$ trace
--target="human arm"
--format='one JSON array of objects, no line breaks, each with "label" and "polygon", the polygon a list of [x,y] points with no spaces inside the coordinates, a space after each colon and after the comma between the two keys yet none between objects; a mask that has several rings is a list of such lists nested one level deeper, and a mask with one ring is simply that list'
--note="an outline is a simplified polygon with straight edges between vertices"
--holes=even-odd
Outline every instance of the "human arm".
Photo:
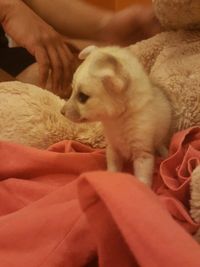
[{"label": "human arm", "polygon": [[132,6],[116,13],[111,11],[101,9],[88,4],[80,0],[37,0],[24,0],[34,11],[57,30],[63,34],[73,38],[86,39],[108,43],[121,44],[130,44],[142,39],[149,37],[160,31],[160,27],[154,16],[152,7]]},{"label": "human arm", "polygon": [[38,0],[24,0],[25,3],[30,6],[32,10],[33,10],[41,17],[58,31],[64,35],[74,38],[87,39],[93,39],[93,36],[96,36],[96,32],[101,28],[102,20],[109,20],[113,13],[113,12],[100,9],[80,0],[42,0],[44,1]]},{"label": "human arm", "polygon": [[45,22],[26,5],[23,1],[17,0],[0,0],[0,21],[6,33],[17,43],[21,46],[26,48],[32,55],[34,55],[39,65],[40,79],[40,85],[44,88],[49,74],[49,70],[51,70],[53,85],[54,90],[65,88],[68,81],[68,77],[67,77],[70,61],[72,60],[72,56],[70,52],[65,43],[65,39],[59,34],[49,25]]}]

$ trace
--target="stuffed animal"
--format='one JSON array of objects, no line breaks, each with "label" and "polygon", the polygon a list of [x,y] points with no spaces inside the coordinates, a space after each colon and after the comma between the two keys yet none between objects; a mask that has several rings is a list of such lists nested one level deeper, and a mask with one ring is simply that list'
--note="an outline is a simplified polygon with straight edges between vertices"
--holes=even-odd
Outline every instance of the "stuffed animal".
[{"label": "stuffed animal", "polygon": [[[200,0],[153,0],[154,9],[158,19],[166,31],[157,35],[152,38],[130,46],[129,49],[137,56],[144,66],[149,76],[156,85],[162,88],[170,100],[173,107],[173,127],[172,131],[175,132],[189,127],[195,125],[200,125]],[[200,223],[200,167],[196,167],[191,176],[191,182],[190,186],[191,190],[190,209],[191,215],[195,222]],[[200,229],[196,234],[196,238],[200,243]]]},{"label": "stuffed animal", "polygon": [[[194,0],[187,1],[177,0],[153,0],[156,13],[164,27],[166,22],[167,28],[172,30],[170,31],[163,32],[147,40],[138,43],[129,47],[129,48],[139,59],[144,66],[152,81],[166,93],[173,107],[173,122],[172,131],[173,133],[186,128],[196,125],[200,125],[200,41],[200,31],[196,30],[186,30],[183,28],[191,28],[193,24],[192,23],[193,14],[191,10],[192,2],[195,2],[195,13],[197,8],[200,10],[200,1]],[[184,16],[189,17],[187,19],[188,23],[184,22]],[[195,29],[197,28],[196,19],[194,20]],[[188,15],[185,15],[186,13],[185,9],[188,9]],[[183,20],[183,25],[180,21],[181,16]],[[200,12],[199,14],[199,28],[200,26]],[[167,19],[167,15],[170,15],[169,19]],[[180,25],[181,29],[177,30]]]},{"label": "stuffed animal", "polygon": [[61,113],[65,101],[48,91],[33,85],[14,81],[10,82],[4,82],[0,83],[0,123],[1,127],[0,134],[0,140],[10,141],[27,145],[42,149],[44,149],[55,143],[66,139],[69,140],[75,140],[91,146],[95,148],[101,148],[105,147],[105,142],[100,123],[84,124],[75,124],[65,118]]}]

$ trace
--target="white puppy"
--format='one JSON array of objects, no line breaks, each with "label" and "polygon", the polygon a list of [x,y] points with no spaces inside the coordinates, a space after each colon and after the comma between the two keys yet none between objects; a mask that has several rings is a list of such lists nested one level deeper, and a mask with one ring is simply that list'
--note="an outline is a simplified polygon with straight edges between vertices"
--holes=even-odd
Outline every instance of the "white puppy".
[{"label": "white puppy", "polygon": [[154,154],[156,149],[160,150],[166,142],[168,135],[171,122],[171,106],[166,97],[161,90],[153,85],[139,62],[131,53],[127,48],[111,47],[100,48],[90,47],[81,52],[80,58],[86,58],[75,73],[72,85],[73,89],[73,93],[63,109],[63,114],[73,121],[77,122],[90,121],[101,121],[103,125],[107,139],[107,166],[109,171],[122,171],[124,160],[132,162],[135,176],[145,183],[151,185],[152,176],[154,167]]}]

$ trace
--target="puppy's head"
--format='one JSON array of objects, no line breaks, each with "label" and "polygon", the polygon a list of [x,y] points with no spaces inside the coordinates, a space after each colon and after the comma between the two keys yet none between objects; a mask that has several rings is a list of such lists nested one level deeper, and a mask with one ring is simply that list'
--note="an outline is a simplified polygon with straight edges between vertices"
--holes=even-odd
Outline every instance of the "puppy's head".
[{"label": "puppy's head", "polygon": [[72,86],[73,90],[72,94],[65,106],[62,112],[65,116],[72,120],[77,122],[90,121],[101,121],[109,119],[114,119],[121,114],[124,110],[123,95],[128,85],[128,77],[124,73],[123,66],[118,58],[118,54],[113,52],[112,48],[99,48],[93,47],[92,49],[88,48],[84,51],[82,51],[80,55],[82,59],[87,57],[77,70],[74,75]]}]

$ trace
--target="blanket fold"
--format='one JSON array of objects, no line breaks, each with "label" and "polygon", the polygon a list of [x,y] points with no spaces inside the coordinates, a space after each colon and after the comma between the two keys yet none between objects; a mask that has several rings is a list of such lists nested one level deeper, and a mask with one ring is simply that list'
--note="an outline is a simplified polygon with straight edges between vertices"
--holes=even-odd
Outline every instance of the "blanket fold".
[{"label": "blanket fold", "polygon": [[[88,218],[98,246],[98,254],[100,257],[100,266],[104,267],[125,266],[174,266],[199,266],[200,262],[200,250],[199,246],[172,218],[159,202],[158,197],[136,179],[131,176],[124,174],[100,173],[94,174],[85,174],[80,184],[80,199],[84,210]],[[135,260],[129,256],[135,257],[138,265],[135,264]]]},{"label": "blanket fold", "polygon": [[105,171],[106,165],[104,150],[95,150],[77,142],[65,141],[55,144],[45,151],[6,142],[0,142],[0,266],[5,267],[74,267],[97,266],[95,258],[98,258],[98,265],[102,267],[151,266],[187,266],[200,267],[200,248],[190,235],[195,233],[200,226],[191,219],[189,212],[189,187],[192,171],[199,164],[200,156],[200,128],[194,127],[178,133],[173,138],[170,149],[169,157],[164,160],[158,158],[154,178],[153,191],[147,188],[136,179],[133,175],[125,173],[110,173]]}]

